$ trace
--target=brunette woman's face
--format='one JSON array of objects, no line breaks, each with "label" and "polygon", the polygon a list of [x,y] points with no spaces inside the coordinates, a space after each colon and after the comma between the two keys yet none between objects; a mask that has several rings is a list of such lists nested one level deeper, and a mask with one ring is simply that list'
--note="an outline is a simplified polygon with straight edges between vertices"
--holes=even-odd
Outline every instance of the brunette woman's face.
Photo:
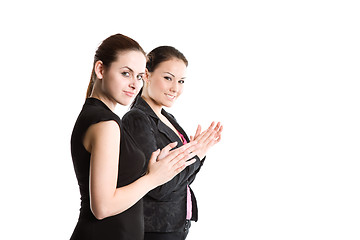
[{"label": "brunette woman's face", "polygon": [[114,101],[122,105],[129,105],[137,94],[142,86],[142,80],[145,73],[146,59],[143,53],[139,51],[127,51],[118,54],[117,60],[111,63],[110,67],[105,68],[102,81],[102,87],[103,91],[108,98],[112,101]]},{"label": "brunette woman's face", "polygon": [[147,77],[145,80],[147,82],[147,86],[149,97],[158,105],[167,107],[171,107],[175,101],[182,93],[185,80],[186,69],[186,65],[181,59],[174,58],[167,61],[160,63],[153,72],[148,72]]}]

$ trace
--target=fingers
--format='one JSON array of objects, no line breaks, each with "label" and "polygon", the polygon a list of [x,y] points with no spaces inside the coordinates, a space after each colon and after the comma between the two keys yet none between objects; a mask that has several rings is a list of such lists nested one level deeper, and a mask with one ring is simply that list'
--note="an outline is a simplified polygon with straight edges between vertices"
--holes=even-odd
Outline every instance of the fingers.
[{"label": "fingers", "polygon": [[200,136],[195,140],[199,142],[198,147],[195,151],[197,152],[199,156],[207,155],[206,154],[206,153],[209,149],[211,147],[217,143],[221,140],[221,134],[223,130],[223,127],[220,122],[216,123],[212,122],[208,128],[207,130],[200,134]]},{"label": "fingers", "polygon": [[214,130],[217,131],[219,131],[222,127],[221,123],[219,122],[218,122]]},{"label": "fingers", "polygon": [[196,162],[196,158],[194,158],[190,160],[185,162],[185,167],[189,166],[190,165],[191,165]]},{"label": "fingers", "polygon": [[215,122],[212,122],[208,129],[202,133],[200,135],[197,140],[200,142],[204,142],[205,140],[209,138],[209,137],[212,133],[214,130]]},{"label": "fingers", "polygon": [[177,156],[183,153],[185,154],[183,155],[188,155],[195,150],[195,147],[197,143],[197,141],[193,141],[180,147],[170,151],[170,149],[171,149],[177,145],[174,143],[170,144],[163,148],[158,159],[159,160],[165,161],[169,161],[170,162],[175,160]]},{"label": "fingers", "polygon": [[221,134],[223,130],[223,126],[221,126],[217,134],[217,142],[220,142],[221,138]]},{"label": "fingers", "polygon": [[220,142],[221,138],[221,135],[218,135],[220,136],[216,139],[216,143]]},{"label": "fingers", "polygon": [[[175,158],[170,161],[173,165],[173,168],[177,169],[182,166],[188,166],[192,164],[197,160],[195,159],[191,159],[195,157],[196,153],[191,150],[195,150],[196,145],[195,147],[195,145],[189,148],[184,152],[183,152],[175,157]],[[192,160],[189,160],[190,159]]]},{"label": "fingers", "polygon": [[191,148],[192,150],[197,143],[198,145],[198,141],[192,141],[192,142],[185,144],[182,146],[170,152],[177,152],[175,151],[180,152],[185,151],[187,150],[191,152]]},{"label": "fingers", "polygon": [[219,123],[218,123],[215,128],[214,131],[208,139],[208,141],[206,141],[205,146],[206,144],[209,148],[210,147],[219,142],[220,142],[221,138],[221,134],[223,130],[223,126]]},{"label": "fingers", "polygon": [[158,157],[160,153],[160,149],[157,150],[151,154],[151,156],[149,160],[150,163],[153,163],[157,161],[157,157]]},{"label": "fingers", "polygon": [[158,158],[160,160],[164,158],[169,154],[170,150],[177,146],[178,143],[176,142],[172,142],[174,143],[171,143],[164,147],[161,151]]},{"label": "fingers", "polygon": [[186,167],[187,166],[183,165],[182,166],[176,169],[175,168],[174,175],[176,175],[183,171]]},{"label": "fingers", "polygon": [[[197,143],[197,141],[192,141],[194,142],[191,142],[173,150],[167,153],[167,156],[162,156],[161,160],[159,157],[159,160],[164,161],[173,162],[173,164],[177,162],[178,160],[182,158],[187,158],[188,159],[189,154],[195,150],[195,147]],[[170,147],[173,146],[172,144]]]},{"label": "fingers", "polygon": [[216,136],[216,140],[217,139],[219,140],[216,142],[219,142],[221,138],[221,134],[223,130],[223,126],[222,125],[218,128]]},{"label": "fingers", "polygon": [[196,158],[194,158],[188,161],[182,162],[184,161],[180,161],[176,164],[174,172],[175,174],[176,175],[182,171],[187,167],[192,164],[196,162]]},{"label": "fingers", "polygon": [[168,161],[173,163],[174,164],[175,164],[180,161],[185,161],[190,158],[189,157],[193,149],[193,147],[194,146],[182,149],[179,148],[173,151],[171,151],[171,155],[170,153],[168,157],[167,156]]},{"label": "fingers", "polygon": [[221,133],[223,131],[223,127],[222,124],[218,132]]},{"label": "fingers", "polygon": [[174,142],[167,145],[167,146],[162,149],[164,150],[165,148],[168,152],[169,151],[178,145],[178,142]]},{"label": "fingers", "polygon": [[204,134],[205,142],[207,143],[215,138],[216,139],[220,136],[223,129],[223,127],[219,121],[216,125],[215,127],[214,121],[206,132],[208,133]]},{"label": "fingers", "polygon": [[202,126],[198,125],[195,135],[195,139],[196,138],[201,134],[201,127]]},{"label": "fingers", "polygon": [[190,136],[190,141],[193,141],[199,137],[201,133],[201,125],[197,125],[199,126],[197,128],[194,136]]},{"label": "fingers", "polygon": [[206,135],[207,137],[205,138],[204,145],[207,145],[215,139],[217,138],[216,136],[218,132],[217,132],[216,128],[217,130],[218,129],[219,131],[220,127],[218,123],[216,127],[215,128],[215,129],[210,129]]}]

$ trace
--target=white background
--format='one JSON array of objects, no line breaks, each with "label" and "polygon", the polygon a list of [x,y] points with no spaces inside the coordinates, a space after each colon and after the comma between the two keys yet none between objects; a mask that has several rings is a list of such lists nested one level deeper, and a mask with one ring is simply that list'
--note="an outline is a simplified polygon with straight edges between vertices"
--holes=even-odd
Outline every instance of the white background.
[{"label": "white background", "polygon": [[[1,144],[0,189],[1,239],[69,239],[77,220],[80,203],[78,188],[70,153],[70,137],[74,122],[83,104],[92,66],[94,52],[101,41],[112,34],[122,33],[136,39],[147,52],[160,45],[172,45],[184,53],[189,60],[188,75],[185,92],[173,108],[169,109],[189,134],[193,134],[198,123],[205,127],[213,120],[221,121],[225,128],[222,141],[208,155],[207,161],[192,187],[197,195],[199,207],[199,221],[193,224],[188,239],[292,239],[360,239],[360,176],[359,172],[360,116],[359,112],[360,16],[357,1],[322,1],[316,0],[306,1],[185,1],[167,1],[7,1],[0,4],[0,23],[1,115],[0,134]],[[118,108],[120,116],[127,108]]]}]

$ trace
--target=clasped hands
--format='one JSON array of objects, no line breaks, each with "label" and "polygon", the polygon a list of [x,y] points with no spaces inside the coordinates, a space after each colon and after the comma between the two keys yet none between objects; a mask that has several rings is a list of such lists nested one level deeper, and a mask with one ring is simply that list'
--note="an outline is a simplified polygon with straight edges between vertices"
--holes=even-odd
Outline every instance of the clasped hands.
[{"label": "clasped hands", "polygon": [[[194,136],[190,136],[190,140],[191,146],[187,144],[177,149],[180,152],[187,152],[189,159],[197,155],[201,159],[203,159],[210,148],[216,144],[221,141],[221,134],[223,130],[223,125],[219,122],[218,123],[212,122],[211,124],[205,131],[201,132],[201,127],[202,126],[198,125]],[[156,160],[160,160],[166,157],[173,148],[177,146],[177,141],[168,145],[161,150]]]},{"label": "clasped hands", "polygon": [[190,137],[190,143],[184,145],[178,148],[174,149],[178,143],[174,142],[169,144],[160,151],[160,149],[152,153],[148,166],[148,174],[153,176],[154,182],[156,186],[163,184],[170,180],[188,166],[196,162],[196,159],[193,157],[196,155],[201,159],[203,159],[209,149],[221,140],[221,135],[223,127],[219,121],[216,125],[213,121],[208,129],[202,132],[201,131],[201,127],[202,126],[198,125],[195,135]]}]

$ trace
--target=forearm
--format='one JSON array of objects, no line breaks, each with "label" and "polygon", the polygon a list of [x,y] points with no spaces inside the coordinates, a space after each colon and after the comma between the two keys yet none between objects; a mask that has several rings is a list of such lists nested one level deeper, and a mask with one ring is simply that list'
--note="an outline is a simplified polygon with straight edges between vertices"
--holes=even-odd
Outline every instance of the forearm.
[{"label": "forearm", "polygon": [[120,213],[125,211],[128,209],[141,199],[144,195],[157,186],[152,179],[150,175],[145,175],[132,183],[123,187],[116,188],[113,194],[106,197],[102,196],[99,200],[92,198],[91,205],[91,209],[96,218],[100,220]]}]

